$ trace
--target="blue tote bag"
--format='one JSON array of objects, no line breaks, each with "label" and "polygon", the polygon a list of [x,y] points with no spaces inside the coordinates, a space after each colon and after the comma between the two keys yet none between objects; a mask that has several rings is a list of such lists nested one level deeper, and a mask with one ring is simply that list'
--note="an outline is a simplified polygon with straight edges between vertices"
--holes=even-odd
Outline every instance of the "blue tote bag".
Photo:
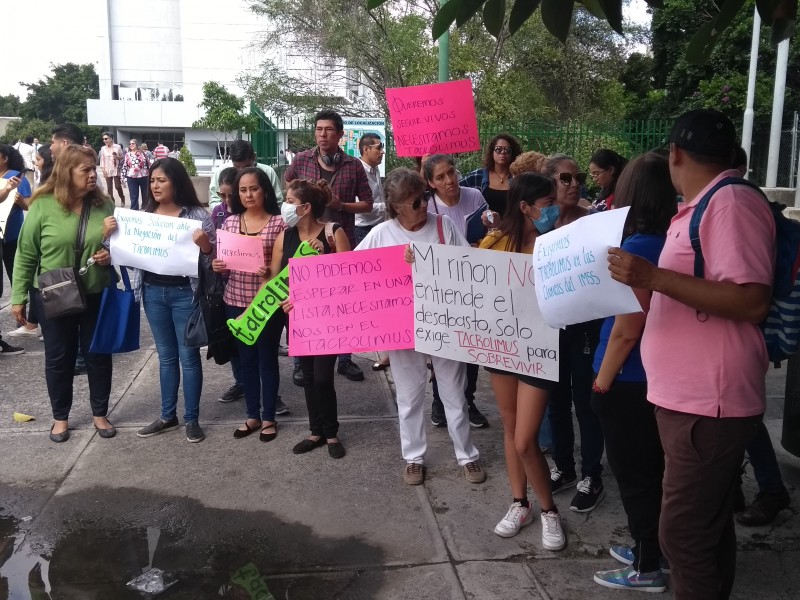
[{"label": "blue tote bag", "polygon": [[108,354],[123,353],[138,350],[140,346],[140,303],[136,301],[127,271],[125,267],[120,267],[124,289],[117,289],[113,275],[109,286],[104,290],[97,322],[89,351],[93,353]]}]

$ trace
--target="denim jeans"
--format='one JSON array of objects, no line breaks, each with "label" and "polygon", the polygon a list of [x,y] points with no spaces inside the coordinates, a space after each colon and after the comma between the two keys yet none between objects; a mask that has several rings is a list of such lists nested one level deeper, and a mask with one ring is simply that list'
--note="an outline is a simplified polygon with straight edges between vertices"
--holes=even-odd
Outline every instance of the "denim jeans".
[{"label": "denim jeans", "polygon": [[747,446],[746,451],[753,469],[754,475],[758,485],[759,492],[771,494],[781,493],[785,489],[772,442],[766,426],[762,421],[759,425],[757,431]]},{"label": "denim jeans", "polygon": [[147,198],[149,181],[149,177],[142,177],[138,178],[128,178],[127,182],[129,190],[130,200],[130,208],[134,210],[140,210],[139,202],[140,192],[141,190],[142,205],[146,202]]},{"label": "denim jeans", "polygon": [[161,394],[162,398],[161,419],[167,422],[177,415],[177,398],[182,372],[185,409],[184,416],[185,422],[199,421],[199,406],[203,380],[203,374],[199,348],[188,348],[184,342],[186,324],[193,310],[193,293],[190,286],[160,286],[145,283],[143,287],[143,305],[155,342],[159,358]]},{"label": "denim jeans", "polygon": [[112,381],[112,355],[89,353],[89,349],[97,322],[102,294],[86,294],[87,309],[83,313],[51,319],[45,318],[39,290],[34,288],[30,293],[31,304],[41,317],[40,324],[44,341],[45,355],[45,376],[54,419],[59,420],[68,420],[73,400],[73,384],[75,360],[80,347],[85,358],[89,387],[89,398],[93,416],[104,417],[107,413]]},{"label": "denim jeans", "polygon": [[602,321],[592,321],[568,326],[560,332],[559,351],[559,384],[551,395],[549,405],[554,447],[553,458],[557,468],[562,471],[569,472],[575,471],[574,446],[574,435],[572,417],[572,405],[574,404],[580,431],[581,449],[581,479],[590,476],[598,478],[602,472],[601,460],[604,448],[603,434],[599,420],[590,405],[593,377],[593,356],[599,340],[599,329]]},{"label": "denim jeans", "polygon": [[[278,350],[281,336],[286,320],[286,315],[281,309],[274,313],[253,345],[248,345],[236,340],[239,357],[239,374],[243,388],[248,419],[274,422],[280,380],[278,356]],[[227,318],[238,318],[245,309],[244,307],[226,306]]]}]

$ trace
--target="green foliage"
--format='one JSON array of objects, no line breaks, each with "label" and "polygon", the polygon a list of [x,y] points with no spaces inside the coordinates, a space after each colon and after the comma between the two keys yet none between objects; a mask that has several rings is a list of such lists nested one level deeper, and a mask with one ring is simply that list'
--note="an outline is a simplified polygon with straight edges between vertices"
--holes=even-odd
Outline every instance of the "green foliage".
[{"label": "green foliage", "polygon": [[23,139],[29,135],[39,139],[41,143],[49,143],[51,136],[52,129],[55,127],[55,123],[38,119],[20,119],[20,120],[9,123],[6,133],[0,138],[0,142],[14,144],[18,139]]},{"label": "green foliage", "polygon": [[60,123],[70,122],[78,124],[87,122],[87,99],[99,97],[99,81],[93,64],[78,65],[74,63],[60,65],[52,65],[52,74],[34,83],[23,83],[28,90],[28,95],[20,110],[20,116],[26,119],[38,119]]},{"label": "green foliage", "polygon": [[[560,41],[566,43],[570,27],[572,13],[576,5],[584,7],[599,20],[605,20],[611,28],[619,34],[623,34],[622,4],[627,0],[541,0],[541,14],[549,32]],[[499,39],[504,31],[497,24],[502,23],[506,15],[506,2],[495,0],[448,0],[438,11],[431,27],[433,40],[438,39],[455,21],[458,27],[462,27],[483,7],[482,15],[486,29]],[[742,15],[744,0],[717,0],[714,4],[714,13],[711,20],[700,27],[686,51],[687,58],[694,64],[704,64],[729,25]],[[791,36],[795,28],[798,0],[757,0],[759,12],[764,22],[772,25],[772,41],[773,45]],[[539,4],[539,0],[515,0],[510,19],[510,34],[516,33],[525,21],[530,18]],[[370,10],[378,9],[389,0],[366,0],[366,7]],[[645,0],[652,8],[663,8],[664,0]]]},{"label": "green foliage", "polygon": [[179,150],[178,159],[183,165],[187,172],[189,176],[197,176],[197,169],[192,155],[185,143]]},{"label": "green foliage", "polygon": [[15,117],[19,116],[21,105],[20,98],[12,94],[4,96],[0,95],[0,116],[9,117]]},{"label": "green foliage", "polygon": [[245,99],[227,91],[222,85],[216,82],[206,82],[203,86],[203,100],[200,105],[206,112],[205,116],[192,124],[193,128],[206,129],[214,132],[221,158],[227,161],[228,153],[228,140],[235,140],[235,134],[230,134],[241,130],[250,133],[258,127],[258,121],[256,117],[245,112]]}]

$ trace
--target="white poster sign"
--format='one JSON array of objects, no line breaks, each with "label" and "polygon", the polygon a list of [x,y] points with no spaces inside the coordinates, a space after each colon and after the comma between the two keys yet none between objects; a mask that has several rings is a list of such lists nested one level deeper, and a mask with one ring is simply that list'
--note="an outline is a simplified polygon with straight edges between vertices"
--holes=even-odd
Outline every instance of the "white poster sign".
[{"label": "white poster sign", "polygon": [[121,208],[116,208],[114,214],[118,227],[110,239],[112,264],[144,269],[153,273],[164,275],[198,277],[198,268],[199,248],[192,240],[193,232],[201,227],[201,222],[196,220],[164,216]]},{"label": "white poster sign", "polygon": [[462,362],[472,363],[553,381],[558,381],[558,351],[559,333],[545,324],[534,298],[534,281],[532,260],[529,255],[472,248],[416,243],[414,247],[415,261],[412,267],[414,298],[414,323],[415,349],[420,352]]},{"label": "white poster sign", "polygon": [[608,269],[607,256],[608,248],[620,245],[624,224],[630,208],[626,207],[583,217],[572,223],[537,238],[535,244],[533,254],[536,294],[539,306],[546,322],[552,327],[561,328],[568,325],[620,314],[640,312],[641,307],[631,288],[612,279]]}]

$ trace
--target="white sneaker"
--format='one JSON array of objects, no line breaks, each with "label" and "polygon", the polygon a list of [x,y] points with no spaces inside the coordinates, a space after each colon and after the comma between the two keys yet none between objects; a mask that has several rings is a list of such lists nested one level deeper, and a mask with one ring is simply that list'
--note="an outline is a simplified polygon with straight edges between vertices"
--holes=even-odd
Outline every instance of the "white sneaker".
[{"label": "white sneaker", "polygon": [[513,502],[503,519],[498,523],[494,529],[494,533],[501,537],[507,538],[515,536],[520,530],[524,526],[532,522],[533,512],[530,504],[526,507],[522,506],[520,502]]},{"label": "white sneaker", "polygon": [[38,326],[32,329],[28,329],[26,326],[21,326],[16,329],[7,333],[8,337],[17,337],[24,336],[39,337],[40,333]]},{"label": "white sneaker", "polygon": [[566,538],[562,526],[560,515],[552,511],[541,513],[542,529],[542,544],[545,549],[553,551],[562,550],[566,545]]}]

